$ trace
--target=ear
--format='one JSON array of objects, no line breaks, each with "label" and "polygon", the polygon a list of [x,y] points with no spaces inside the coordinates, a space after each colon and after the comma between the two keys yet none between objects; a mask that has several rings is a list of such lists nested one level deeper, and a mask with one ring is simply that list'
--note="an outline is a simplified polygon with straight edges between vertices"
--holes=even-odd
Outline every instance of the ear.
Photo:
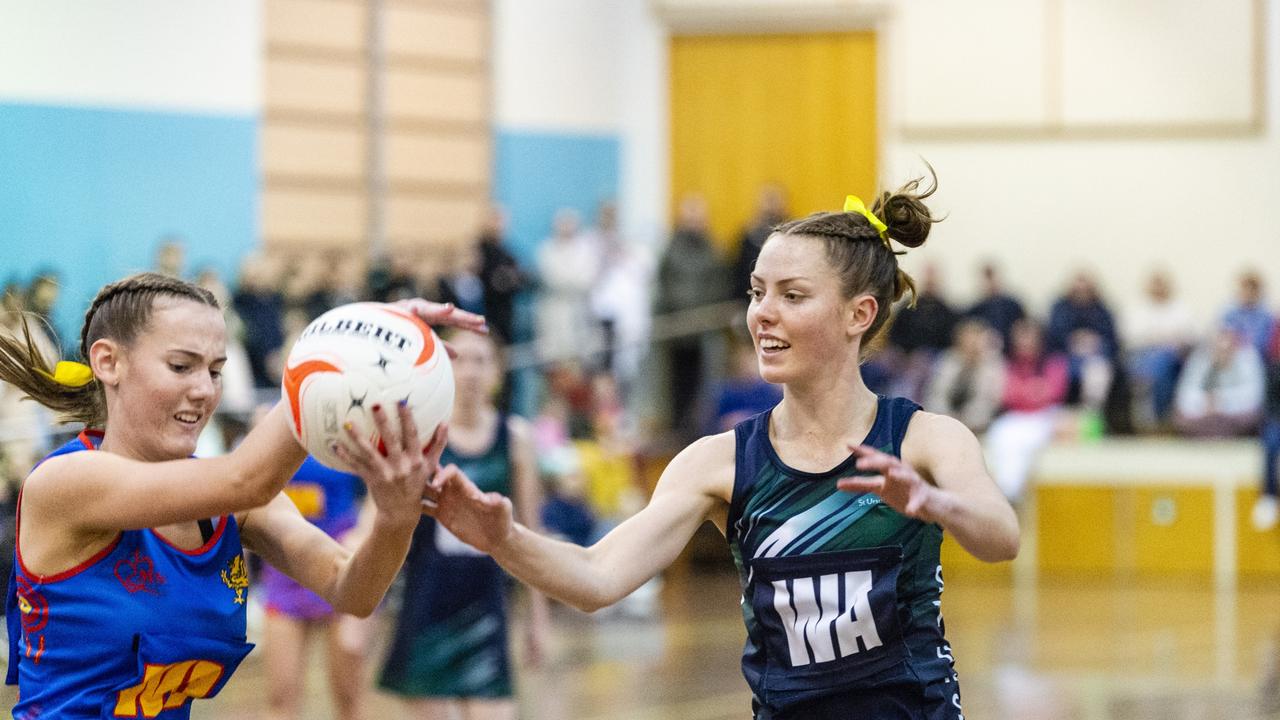
[{"label": "ear", "polygon": [[122,345],[111,339],[103,338],[94,342],[89,351],[89,363],[94,372],[95,377],[105,386],[115,387],[118,383],[124,361]]},{"label": "ear", "polygon": [[845,322],[846,332],[850,338],[863,336],[875,321],[879,309],[878,302],[874,296],[868,293],[863,293],[846,302]]}]

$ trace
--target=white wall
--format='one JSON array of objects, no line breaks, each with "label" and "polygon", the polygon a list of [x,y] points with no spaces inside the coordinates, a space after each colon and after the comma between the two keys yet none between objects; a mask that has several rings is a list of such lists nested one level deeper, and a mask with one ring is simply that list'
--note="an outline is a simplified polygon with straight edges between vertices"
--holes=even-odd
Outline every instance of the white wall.
[{"label": "white wall", "polygon": [[70,0],[0,0],[0,100],[43,104],[173,110],[235,114],[256,114],[260,105],[261,67],[261,0],[223,0],[214,4],[200,0],[129,0],[123,3]]},{"label": "white wall", "polygon": [[[1209,324],[1234,292],[1234,277],[1245,266],[1259,266],[1268,278],[1271,302],[1280,304],[1280,227],[1275,218],[1280,196],[1280,65],[1275,40],[1280,24],[1280,2],[1266,2],[1266,126],[1258,130],[1191,133],[1135,130],[1110,135],[999,132],[979,139],[939,135],[928,141],[901,131],[906,122],[901,59],[895,61],[895,21],[911,15],[901,10],[909,0],[749,0],[749,12],[723,0],[655,0],[664,24],[674,24],[677,32],[766,32],[774,30],[874,27],[880,31],[882,138],[881,174],[884,185],[895,184],[920,172],[922,156],[936,167],[942,187],[933,205],[949,215],[925,250],[906,256],[909,270],[929,260],[940,264],[952,294],[965,301],[973,296],[977,263],[990,257],[1002,264],[1010,285],[1028,299],[1034,310],[1045,310],[1076,268],[1090,267],[1100,275],[1104,291],[1121,308],[1139,296],[1146,273],[1157,265],[1168,268],[1202,324]],[[666,174],[666,81],[657,88],[632,88],[630,102],[651,109],[648,125],[637,120],[624,136],[629,143],[638,127],[649,133],[662,127],[661,147],[631,160],[652,167],[627,170],[650,185],[648,191],[628,185],[623,200],[651,197]],[[1116,18],[1134,38],[1178,37],[1174,32],[1147,33],[1151,17],[1124,9],[1150,6],[1150,0],[1115,0]],[[988,66],[971,66],[967,75],[974,86],[999,82],[1006,70],[997,53]],[[665,67],[665,47],[634,47],[626,62]],[[983,42],[970,31],[953,39],[953,48],[940,48],[934,63],[955,63],[957,50]],[[1038,31],[1010,21],[1010,27],[986,27],[994,35]],[[913,124],[931,124],[913,110]],[[1024,89],[1012,84],[1004,90],[1015,95]],[[1162,97],[1175,97],[1174,89],[1165,87]],[[1238,88],[1241,78],[1222,78]]]}]

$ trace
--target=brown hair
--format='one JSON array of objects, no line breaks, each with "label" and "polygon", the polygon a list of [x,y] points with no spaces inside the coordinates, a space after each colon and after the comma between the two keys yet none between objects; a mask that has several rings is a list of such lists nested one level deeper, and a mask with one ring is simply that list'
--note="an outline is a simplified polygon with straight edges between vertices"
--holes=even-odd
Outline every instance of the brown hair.
[{"label": "brown hair", "polygon": [[[99,339],[110,338],[128,346],[147,326],[157,297],[170,297],[187,299],[218,309],[217,299],[207,290],[176,278],[149,272],[136,274],[105,286],[97,294],[86,313],[79,346],[81,359],[87,363],[90,347]],[[0,332],[0,380],[10,383],[39,403],[57,412],[61,422],[81,422],[90,426],[100,426],[106,422],[105,398],[101,385],[96,379],[80,387],[70,387],[54,381],[52,375],[54,369],[36,346],[25,315],[21,319],[23,338]]]},{"label": "brown hair", "polygon": [[915,284],[911,277],[899,268],[897,257],[905,251],[895,252],[889,244],[890,240],[909,248],[920,247],[928,237],[932,224],[941,221],[934,218],[923,201],[937,190],[937,181],[933,169],[929,167],[930,187],[921,191],[922,177],[911,180],[895,191],[879,193],[870,211],[888,227],[884,239],[864,215],[856,212],[821,212],[774,227],[774,235],[801,235],[824,239],[828,259],[840,277],[843,296],[848,300],[862,293],[871,293],[878,305],[876,317],[864,335],[862,347],[868,349],[890,319],[893,304],[910,291],[912,307],[916,298]]}]

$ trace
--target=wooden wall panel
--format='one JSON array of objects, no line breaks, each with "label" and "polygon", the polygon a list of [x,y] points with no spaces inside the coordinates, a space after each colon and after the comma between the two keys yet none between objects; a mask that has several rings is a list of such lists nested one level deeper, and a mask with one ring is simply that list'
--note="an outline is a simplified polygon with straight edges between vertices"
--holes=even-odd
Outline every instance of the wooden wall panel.
[{"label": "wooden wall panel", "polygon": [[267,57],[264,92],[264,107],[269,116],[274,111],[338,114],[357,119],[363,115],[366,102],[366,78],[364,68],[359,64],[276,57]]},{"label": "wooden wall panel", "polygon": [[269,121],[263,124],[262,147],[262,163],[264,174],[268,179],[287,183],[290,179],[304,182],[309,178],[324,180],[349,180],[353,185],[363,182],[366,165],[366,139],[363,126],[340,127],[310,126],[302,123]]},{"label": "wooden wall panel", "polygon": [[479,190],[486,188],[489,178],[490,156],[490,140],[487,133],[422,134],[403,132],[393,132],[388,136],[387,155],[388,178],[393,182],[434,183],[449,185],[463,185]]},{"label": "wooden wall panel", "polygon": [[389,238],[396,243],[426,243],[459,246],[471,240],[488,204],[485,194],[477,193],[471,196],[455,197],[443,197],[424,194],[407,194],[393,193],[389,199],[387,221]]},{"label": "wooden wall panel", "polygon": [[472,73],[465,73],[398,68],[389,70],[386,77],[387,111],[392,123],[403,120],[483,125],[487,122],[489,111],[489,87],[484,78]]},{"label": "wooden wall panel", "polygon": [[364,237],[368,210],[368,200],[361,191],[346,191],[311,189],[266,188],[263,197],[263,230],[267,238],[293,242],[310,239],[330,241],[353,240]]},{"label": "wooden wall panel", "polygon": [[387,49],[392,58],[414,58],[426,60],[442,60],[480,64],[484,62],[488,51],[488,21],[484,12],[448,7],[435,8],[420,5],[392,4],[387,7]]},{"label": "wooden wall panel", "polygon": [[355,53],[364,52],[368,29],[368,12],[363,3],[355,3],[337,0],[266,0],[264,7],[264,35],[268,46],[274,49],[303,49],[315,52],[320,51]]}]

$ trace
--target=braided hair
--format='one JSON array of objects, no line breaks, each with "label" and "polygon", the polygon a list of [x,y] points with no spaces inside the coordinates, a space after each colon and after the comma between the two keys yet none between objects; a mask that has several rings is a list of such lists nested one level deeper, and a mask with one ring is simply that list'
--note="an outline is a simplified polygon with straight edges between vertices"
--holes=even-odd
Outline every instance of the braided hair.
[{"label": "braided hair", "polygon": [[840,278],[842,295],[847,300],[864,293],[870,293],[877,301],[877,315],[862,338],[864,353],[875,347],[873,342],[891,319],[893,305],[910,291],[912,307],[917,295],[914,280],[899,267],[897,256],[906,252],[893,250],[890,240],[908,248],[917,248],[927,240],[932,225],[941,220],[933,217],[923,201],[937,190],[936,176],[930,166],[929,173],[931,183],[927,189],[921,190],[922,178],[913,179],[894,191],[884,191],[877,196],[870,211],[888,227],[883,237],[864,215],[857,212],[820,212],[776,226],[770,238],[783,235],[816,237],[824,241],[828,260]]},{"label": "braided hair", "polygon": [[[99,291],[87,310],[81,332],[79,350],[81,362],[88,362],[90,347],[99,339],[110,338],[128,346],[147,327],[157,298],[168,297],[188,299],[218,309],[217,299],[206,289],[170,276],[147,272],[133,275],[105,286]],[[77,388],[54,381],[50,361],[37,349],[25,315],[21,319],[23,338],[0,332],[0,379],[13,385],[38,403],[56,412],[60,422],[79,422],[89,426],[102,426],[106,421],[105,393],[97,379]]]}]

